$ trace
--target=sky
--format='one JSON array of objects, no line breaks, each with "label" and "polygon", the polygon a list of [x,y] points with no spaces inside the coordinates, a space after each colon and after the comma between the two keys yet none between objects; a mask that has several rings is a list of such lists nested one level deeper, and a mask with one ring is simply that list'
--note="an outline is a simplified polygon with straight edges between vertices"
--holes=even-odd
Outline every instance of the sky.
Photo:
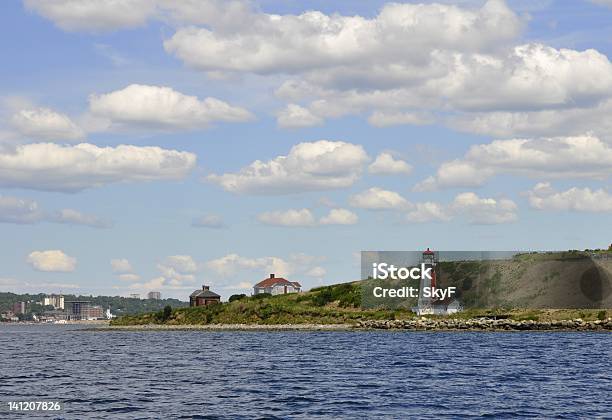
[{"label": "sky", "polygon": [[360,278],[360,250],[558,250],[608,247],[612,222],[612,62],[612,1],[514,0],[415,2],[356,1],[140,0],[9,0],[1,3],[0,21],[7,36],[0,37],[0,256],[0,291],[124,295],[160,291],[164,297],[187,299],[188,294],[205,283],[226,299],[233,293],[250,293],[253,284],[273,273],[301,283],[305,289]]}]

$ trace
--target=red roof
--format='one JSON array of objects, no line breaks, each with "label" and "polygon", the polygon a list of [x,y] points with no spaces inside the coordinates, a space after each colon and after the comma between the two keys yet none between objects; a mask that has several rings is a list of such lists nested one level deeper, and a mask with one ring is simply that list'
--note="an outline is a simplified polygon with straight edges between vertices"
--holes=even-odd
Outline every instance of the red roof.
[{"label": "red roof", "polygon": [[271,287],[275,285],[281,284],[282,285],[292,285],[297,287],[301,287],[300,283],[296,282],[292,282],[280,277],[270,277],[268,278],[263,280],[256,284],[254,287],[261,288],[266,288]]},{"label": "red roof", "polygon": [[427,250],[422,253],[425,254],[434,254],[433,250],[432,252],[428,247]]}]

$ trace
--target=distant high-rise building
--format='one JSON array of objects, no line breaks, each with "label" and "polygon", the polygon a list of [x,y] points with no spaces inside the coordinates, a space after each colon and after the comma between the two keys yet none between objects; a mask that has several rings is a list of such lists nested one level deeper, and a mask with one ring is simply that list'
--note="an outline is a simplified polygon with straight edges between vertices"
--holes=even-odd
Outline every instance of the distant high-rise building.
[{"label": "distant high-rise building", "polygon": [[148,293],[147,296],[148,299],[159,300],[161,299],[161,294],[160,292],[152,291]]},{"label": "distant high-rise building", "polygon": [[46,306],[50,305],[54,307],[54,309],[64,309],[64,296],[62,295],[57,295],[54,294],[44,297],[43,301],[43,305]]},{"label": "distant high-rise building", "polygon": [[26,312],[26,306],[27,308],[26,302],[22,301],[23,302],[18,302],[14,303],[12,312],[15,314],[25,314]]},{"label": "distant high-rise building", "polygon": [[97,305],[93,305],[88,301],[70,301],[66,302],[67,306],[67,310],[66,310],[68,319],[73,320],[91,320],[100,319],[104,318],[104,312],[102,307]]},{"label": "distant high-rise building", "polygon": [[140,294],[134,293],[135,294],[130,294],[130,298],[139,299],[140,299]]}]

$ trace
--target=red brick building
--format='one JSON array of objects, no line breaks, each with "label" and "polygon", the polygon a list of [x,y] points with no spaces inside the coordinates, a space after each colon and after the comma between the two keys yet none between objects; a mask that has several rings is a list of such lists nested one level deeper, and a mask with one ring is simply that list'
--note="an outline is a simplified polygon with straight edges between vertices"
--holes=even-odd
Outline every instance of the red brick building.
[{"label": "red brick building", "polygon": [[195,290],[190,296],[190,307],[203,306],[207,306],[213,304],[220,303],[221,297],[217,294],[211,291],[209,286],[203,285],[201,290]]}]

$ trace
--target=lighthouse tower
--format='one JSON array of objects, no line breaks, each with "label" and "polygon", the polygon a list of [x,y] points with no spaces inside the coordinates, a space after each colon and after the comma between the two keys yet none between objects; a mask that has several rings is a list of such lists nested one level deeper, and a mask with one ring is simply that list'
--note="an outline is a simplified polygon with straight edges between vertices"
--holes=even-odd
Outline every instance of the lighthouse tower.
[{"label": "lighthouse tower", "polygon": [[436,287],[436,268],[438,260],[435,252],[427,248],[428,249],[422,253],[422,262],[424,265],[424,269],[431,268],[431,279],[425,278],[420,278],[419,294],[417,312],[418,315],[434,314],[434,300],[430,297],[423,297],[423,289],[427,287],[429,288]]}]

